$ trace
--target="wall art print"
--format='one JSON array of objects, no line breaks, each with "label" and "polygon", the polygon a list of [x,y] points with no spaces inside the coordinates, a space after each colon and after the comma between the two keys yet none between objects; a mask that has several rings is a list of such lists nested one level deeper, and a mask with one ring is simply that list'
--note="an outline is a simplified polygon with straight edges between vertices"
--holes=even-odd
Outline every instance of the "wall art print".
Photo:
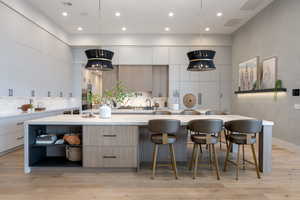
[{"label": "wall art print", "polygon": [[257,72],[259,61],[259,57],[256,57],[254,58],[239,64],[239,89],[240,91],[251,90],[255,89],[258,81],[257,80]]}]

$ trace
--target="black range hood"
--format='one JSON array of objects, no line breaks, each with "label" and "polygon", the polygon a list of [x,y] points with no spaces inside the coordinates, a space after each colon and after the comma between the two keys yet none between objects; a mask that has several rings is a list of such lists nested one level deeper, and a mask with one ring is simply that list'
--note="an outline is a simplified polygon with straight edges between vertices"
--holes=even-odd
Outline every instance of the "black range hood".
[{"label": "black range hood", "polygon": [[213,60],[215,56],[216,52],[211,50],[195,50],[197,51],[192,51],[187,53],[187,55],[189,59],[189,65],[187,69],[189,71],[211,71],[216,69],[215,65],[213,61]]},{"label": "black range hood", "polygon": [[86,50],[85,53],[88,59],[88,63],[86,64],[85,68],[89,70],[102,71],[108,71],[113,69],[112,60],[114,54],[112,51],[101,49],[88,49],[90,50]]}]

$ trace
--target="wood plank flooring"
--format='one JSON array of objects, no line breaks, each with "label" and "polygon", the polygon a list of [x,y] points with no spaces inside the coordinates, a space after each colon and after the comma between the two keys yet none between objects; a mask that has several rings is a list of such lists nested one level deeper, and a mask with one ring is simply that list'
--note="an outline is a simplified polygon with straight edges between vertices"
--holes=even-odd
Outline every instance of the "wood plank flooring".
[{"label": "wood plank flooring", "polygon": [[[192,174],[185,166],[180,167],[179,172],[179,179],[175,180],[171,170],[164,168],[158,168],[156,180],[150,180],[151,172],[150,168],[143,168],[139,173],[129,172],[37,172],[27,175],[23,173],[23,150],[19,150],[4,156],[0,158],[0,200],[90,200],[96,199],[103,200],[172,200],[196,200],[200,199],[219,200],[234,200],[238,199],[247,200],[282,200],[287,199],[300,200],[300,151],[298,147],[278,140],[274,140],[273,151],[273,172],[268,175],[263,175],[261,180],[257,179],[255,174],[254,167],[248,166],[246,170],[241,170],[239,182],[235,180],[235,170],[233,166],[229,166],[228,173],[221,172],[221,180],[217,182],[214,170],[212,170],[208,167],[200,165],[197,180],[192,180]],[[218,150],[220,163],[220,167],[223,167],[225,145],[223,145],[223,151]],[[247,148],[246,155],[250,161],[251,157],[249,149]]]}]

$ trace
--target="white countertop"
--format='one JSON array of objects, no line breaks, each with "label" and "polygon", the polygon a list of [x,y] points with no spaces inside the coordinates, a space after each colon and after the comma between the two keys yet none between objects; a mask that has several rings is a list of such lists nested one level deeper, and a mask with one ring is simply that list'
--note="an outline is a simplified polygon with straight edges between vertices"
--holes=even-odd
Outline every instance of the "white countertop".
[{"label": "white countertop", "polygon": [[[156,119],[176,119],[181,121],[182,125],[186,125],[190,120],[199,119],[222,119],[224,122],[233,120],[244,119],[254,119],[252,118],[236,115],[150,115],[136,114],[138,115],[130,114],[129,115],[123,114],[113,114],[110,119],[102,119],[97,116],[94,118],[84,118],[80,115],[61,115],[50,117],[33,120],[25,122],[25,124],[36,125],[121,125],[131,125],[142,126],[147,125],[149,120]],[[274,124],[273,122],[264,120],[263,125],[273,126]]]},{"label": "white countertop", "polygon": [[[157,110],[152,110],[134,109],[112,109],[112,114],[151,114],[155,112],[156,111],[168,111],[172,113],[173,114],[178,114],[185,110],[182,109],[178,110],[174,110],[167,108],[160,108]],[[99,112],[99,110],[95,109],[91,110],[87,110],[83,111],[83,113],[89,113],[91,111],[95,114],[98,114]],[[205,114],[210,109],[194,109],[197,111],[201,113],[201,114]]]},{"label": "white countertop", "polygon": [[79,109],[79,107],[70,107],[68,108],[52,109],[47,110],[43,111],[33,112],[25,112],[27,113],[22,112],[18,112],[4,113],[0,113],[0,119],[5,118],[18,117],[27,116],[43,114],[53,112],[65,111],[68,110]]}]

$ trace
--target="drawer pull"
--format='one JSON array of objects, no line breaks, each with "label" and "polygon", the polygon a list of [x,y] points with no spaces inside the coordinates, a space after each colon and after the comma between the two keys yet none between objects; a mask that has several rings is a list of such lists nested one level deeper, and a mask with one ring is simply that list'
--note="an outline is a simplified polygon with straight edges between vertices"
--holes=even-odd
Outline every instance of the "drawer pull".
[{"label": "drawer pull", "polygon": [[104,159],[108,159],[109,158],[114,159],[118,158],[115,156],[103,156]]},{"label": "drawer pull", "polygon": [[24,139],[24,136],[20,136],[15,138],[18,140],[20,140]]},{"label": "drawer pull", "polygon": [[18,122],[17,125],[18,126],[24,125],[24,122]]},{"label": "drawer pull", "polygon": [[117,137],[117,135],[103,135],[103,137]]}]

